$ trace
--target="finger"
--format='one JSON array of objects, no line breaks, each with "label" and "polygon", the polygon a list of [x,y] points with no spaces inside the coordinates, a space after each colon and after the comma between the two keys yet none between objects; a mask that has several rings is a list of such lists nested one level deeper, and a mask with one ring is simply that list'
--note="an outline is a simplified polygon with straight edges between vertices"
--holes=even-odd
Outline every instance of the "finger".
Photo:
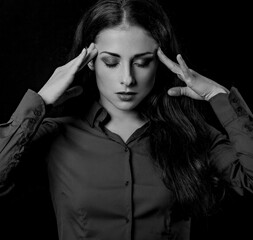
[{"label": "finger", "polygon": [[76,60],[72,66],[75,70],[76,71],[80,70],[80,66],[83,65],[83,64],[90,55],[92,50],[92,46],[94,45],[90,45],[88,49],[87,47],[86,50],[83,50],[76,59]]},{"label": "finger", "polygon": [[80,86],[75,86],[71,88],[64,92],[64,93],[60,98],[55,104],[55,106],[59,105],[63,103],[69,99],[74,98],[72,97],[76,97],[82,94],[83,90],[84,89]]},{"label": "finger", "polygon": [[188,77],[189,73],[189,69],[181,55],[182,54],[178,54],[177,57],[176,57],[182,71],[185,77]]},{"label": "finger", "polygon": [[78,71],[82,70],[84,66],[86,66],[88,62],[89,62],[94,58],[96,57],[98,52],[96,48],[95,49],[95,45],[93,42],[87,50],[87,54],[83,59],[79,66],[78,67]]},{"label": "finger", "polygon": [[69,62],[70,67],[77,68],[78,68],[83,61],[89,56],[91,52],[94,48],[95,44],[94,46],[94,43],[91,43],[88,48],[84,48],[78,56]]},{"label": "finger", "polygon": [[68,98],[76,97],[82,94],[83,90],[82,86],[75,86],[73,87],[72,87],[66,91],[68,96]]},{"label": "finger", "polygon": [[172,87],[174,88],[170,88],[168,91],[168,95],[173,96],[180,96],[184,94],[181,94],[185,91],[181,89],[183,88],[181,87]]},{"label": "finger", "polygon": [[187,87],[173,87],[168,90],[168,95],[173,96],[187,96],[194,99],[198,100],[202,100],[202,97],[192,90],[191,88]]},{"label": "finger", "polygon": [[68,62],[64,65],[59,68],[62,69],[71,69],[71,68],[76,66],[80,61],[80,59],[81,59],[87,54],[87,50],[85,47],[80,53],[80,54]]},{"label": "finger", "polygon": [[182,75],[181,74],[177,74],[178,78],[183,81],[184,81],[184,79]]},{"label": "finger", "polygon": [[178,64],[169,59],[162,51],[160,48],[159,48],[157,52],[157,54],[161,62],[165,64],[165,66],[166,66],[173,72],[177,74],[181,74],[182,71],[181,70]]}]

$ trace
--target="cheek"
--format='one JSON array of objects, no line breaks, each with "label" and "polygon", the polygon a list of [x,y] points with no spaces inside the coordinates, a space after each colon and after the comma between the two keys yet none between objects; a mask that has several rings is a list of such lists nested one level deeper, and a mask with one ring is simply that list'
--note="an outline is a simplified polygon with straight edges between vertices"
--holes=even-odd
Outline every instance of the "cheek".
[{"label": "cheek", "polygon": [[105,83],[106,83],[106,79],[109,78],[108,73],[105,68],[101,62],[96,60],[95,64],[94,67],[95,65],[94,72],[95,70],[96,80],[98,85]]},{"label": "cheek", "polygon": [[156,72],[157,67],[155,66],[152,67],[147,69],[144,69],[136,70],[135,76],[139,84],[141,84],[143,88],[151,88],[153,87],[155,82]]},{"label": "cheek", "polygon": [[105,92],[113,88],[113,85],[115,77],[115,73],[114,73],[107,68],[103,63],[99,62],[95,64],[95,71],[97,86],[100,92]]}]

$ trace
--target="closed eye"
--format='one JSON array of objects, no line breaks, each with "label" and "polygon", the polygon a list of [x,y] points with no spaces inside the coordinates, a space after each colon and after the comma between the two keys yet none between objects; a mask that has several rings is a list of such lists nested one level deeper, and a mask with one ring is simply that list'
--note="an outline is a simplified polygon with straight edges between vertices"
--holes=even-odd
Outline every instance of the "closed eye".
[{"label": "closed eye", "polygon": [[[150,63],[154,60],[153,56],[152,58],[146,58],[135,60],[132,64],[135,66],[142,68],[148,67]],[[115,59],[111,59],[110,57],[108,58],[104,58],[102,59],[104,63],[107,66],[105,67],[112,68],[116,68],[119,64],[119,60],[115,61]]]},{"label": "closed eye", "polygon": [[118,63],[111,64],[107,63],[104,64],[109,68],[112,68],[117,67]]},{"label": "closed eye", "polygon": [[107,67],[112,68],[116,67],[119,63],[118,59],[114,57],[108,56],[104,57],[102,57],[102,60],[106,66]]},{"label": "closed eye", "polygon": [[149,64],[155,59],[151,58],[147,58],[149,59],[145,59],[139,60],[133,63],[135,65],[138,67],[144,68],[145,67],[149,66]]}]

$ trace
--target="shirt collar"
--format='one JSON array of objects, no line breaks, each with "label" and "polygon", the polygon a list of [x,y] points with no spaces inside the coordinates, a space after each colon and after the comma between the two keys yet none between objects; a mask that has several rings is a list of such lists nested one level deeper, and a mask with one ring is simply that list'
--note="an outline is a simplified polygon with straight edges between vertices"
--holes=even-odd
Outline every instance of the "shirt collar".
[{"label": "shirt collar", "polygon": [[91,107],[88,114],[87,114],[86,118],[88,122],[92,128],[94,127],[97,122],[98,124],[105,121],[109,116],[108,112],[103,108],[103,106],[96,101],[91,105]]}]

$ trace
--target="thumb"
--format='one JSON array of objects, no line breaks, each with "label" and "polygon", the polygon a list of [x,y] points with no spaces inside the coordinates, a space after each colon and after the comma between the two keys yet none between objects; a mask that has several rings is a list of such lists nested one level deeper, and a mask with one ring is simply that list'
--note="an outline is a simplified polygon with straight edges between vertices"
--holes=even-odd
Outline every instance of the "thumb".
[{"label": "thumb", "polygon": [[202,100],[202,97],[199,95],[197,93],[187,86],[183,87],[174,87],[169,89],[168,91],[168,95],[173,96],[183,96],[181,95],[187,96],[193,99]]},{"label": "thumb", "polygon": [[185,88],[187,87],[173,87],[172,89],[171,87],[168,91],[168,95],[173,96],[178,96],[185,95],[186,90]]},{"label": "thumb", "polygon": [[59,99],[55,104],[55,106],[59,105],[70,99],[78,96],[82,94],[83,90],[84,89],[80,86],[75,86],[71,88],[66,91]]}]

